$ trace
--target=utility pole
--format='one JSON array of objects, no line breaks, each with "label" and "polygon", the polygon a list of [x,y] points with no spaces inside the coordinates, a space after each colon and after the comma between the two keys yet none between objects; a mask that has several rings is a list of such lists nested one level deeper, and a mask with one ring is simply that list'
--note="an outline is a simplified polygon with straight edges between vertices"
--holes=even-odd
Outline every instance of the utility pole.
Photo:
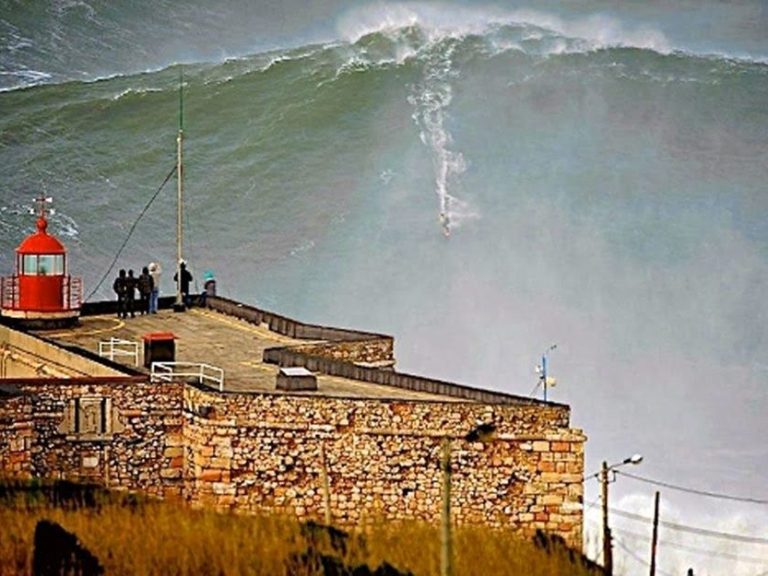
[{"label": "utility pole", "polygon": [[446,436],[442,442],[441,467],[443,484],[442,503],[441,532],[442,539],[441,544],[441,576],[452,576],[452,553],[451,530],[451,521],[450,517],[451,513],[451,452],[450,439]]},{"label": "utility pole", "polygon": [[612,542],[611,531],[609,527],[608,516],[609,499],[608,492],[608,485],[610,481],[609,472],[614,472],[616,468],[629,464],[636,465],[643,461],[643,456],[637,453],[619,462],[609,466],[606,461],[603,461],[601,471],[591,477],[599,476],[601,484],[603,510],[603,566],[607,574],[612,575],[613,571]]},{"label": "utility pole", "polygon": [[608,575],[613,575],[612,549],[611,534],[608,521],[608,489],[609,479],[608,477],[609,469],[606,461],[603,460],[601,472],[602,501],[603,507],[603,565]]},{"label": "utility pole", "polygon": [[651,549],[650,576],[655,576],[656,570],[656,557],[658,538],[659,510],[660,492],[656,490],[655,495],[654,514],[653,527],[653,531]]}]

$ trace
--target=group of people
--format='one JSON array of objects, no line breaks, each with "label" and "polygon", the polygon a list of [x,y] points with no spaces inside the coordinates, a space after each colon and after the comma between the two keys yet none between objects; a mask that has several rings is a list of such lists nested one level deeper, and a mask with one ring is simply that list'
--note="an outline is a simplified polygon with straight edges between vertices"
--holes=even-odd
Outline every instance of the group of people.
[{"label": "group of people", "polygon": [[[148,266],[144,267],[140,275],[135,278],[133,270],[121,269],[113,284],[113,288],[117,296],[119,318],[135,317],[136,309],[136,297],[137,291],[139,296],[138,313],[143,314],[157,314],[161,271],[160,265],[152,261]],[[174,275],[173,281],[178,281],[180,271],[180,290],[186,307],[190,307],[193,303],[190,294],[190,285],[193,279],[192,275],[187,268],[186,262],[181,261],[178,272]],[[205,272],[205,278],[204,289],[199,299],[200,305],[204,306],[206,302],[206,296],[216,296],[215,280],[211,272]]]},{"label": "group of people", "polygon": [[138,290],[139,304],[138,310],[140,314],[157,313],[158,305],[160,278],[162,270],[159,264],[152,261],[148,266],[143,267],[142,273],[136,278],[133,270],[120,269],[118,275],[113,284],[113,289],[117,295],[118,311],[118,318],[127,318],[128,314],[135,318],[136,306],[136,294]]}]

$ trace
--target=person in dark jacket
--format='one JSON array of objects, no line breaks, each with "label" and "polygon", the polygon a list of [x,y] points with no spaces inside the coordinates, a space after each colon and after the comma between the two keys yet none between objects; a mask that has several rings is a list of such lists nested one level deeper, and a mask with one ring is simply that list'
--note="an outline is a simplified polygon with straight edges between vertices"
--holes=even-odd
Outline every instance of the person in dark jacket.
[{"label": "person in dark jacket", "polygon": [[150,299],[154,285],[153,279],[149,272],[148,267],[144,267],[141,274],[138,278],[137,283],[140,300],[140,313],[143,315],[150,312]]},{"label": "person in dark jacket", "polygon": [[[183,299],[183,301],[186,307],[191,307],[191,300],[189,294],[190,282],[194,279],[186,267],[186,262],[182,260],[179,267],[181,272],[180,289]],[[179,282],[179,273],[177,272],[174,276],[173,280]]]},{"label": "person in dark jacket", "polygon": [[129,268],[126,280],[126,297],[127,311],[133,319],[135,316],[135,301],[137,285],[137,280],[134,276],[133,270]]},{"label": "person in dark jacket", "polygon": [[117,296],[117,312],[118,318],[125,318],[127,315],[127,285],[126,270],[121,269],[113,284],[113,289]]}]

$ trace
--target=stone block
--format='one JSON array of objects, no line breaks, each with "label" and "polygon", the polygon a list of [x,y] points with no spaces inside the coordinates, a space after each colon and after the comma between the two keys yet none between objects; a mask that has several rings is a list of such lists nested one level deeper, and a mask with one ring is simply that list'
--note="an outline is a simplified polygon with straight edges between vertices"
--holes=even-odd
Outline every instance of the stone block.
[{"label": "stone block", "polygon": [[542,461],[537,465],[537,469],[541,472],[555,472],[555,462]]},{"label": "stone block", "polygon": [[163,456],[167,458],[172,458],[179,457],[183,456],[184,451],[184,447],[166,447],[163,452]]},{"label": "stone block", "polygon": [[558,481],[567,484],[575,483],[579,483],[579,484],[583,482],[583,476],[580,474],[560,474]]},{"label": "stone block", "polygon": [[231,458],[234,456],[234,452],[232,448],[228,446],[216,446],[214,450],[214,455],[218,457],[227,458]]},{"label": "stone block", "polygon": [[200,472],[197,476],[198,479],[204,482],[216,482],[220,481],[221,477],[221,470],[210,469]]},{"label": "stone block", "polygon": [[182,470],[177,468],[173,469],[161,469],[160,474],[161,478],[168,479],[178,479],[182,477]]},{"label": "stone block", "polygon": [[539,479],[544,483],[554,483],[563,482],[564,475],[553,472],[545,472],[540,475]]},{"label": "stone block", "polygon": [[213,493],[217,495],[230,495],[234,496],[236,492],[236,487],[229,483],[221,482],[213,482],[212,487]]},{"label": "stone block", "polygon": [[231,467],[231,460],[227,458],[222,458],[214,457],[210,459],[210,465],[215,468],[224,469]]}]

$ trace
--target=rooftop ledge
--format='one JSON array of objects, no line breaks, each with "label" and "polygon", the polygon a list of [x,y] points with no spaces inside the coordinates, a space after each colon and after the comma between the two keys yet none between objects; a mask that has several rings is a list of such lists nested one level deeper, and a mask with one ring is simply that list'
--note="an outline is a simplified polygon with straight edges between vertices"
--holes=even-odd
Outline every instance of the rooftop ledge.
[{"label": "rooftop ledge", "polygon": [[[223,297],[209,297],[206,308],[192,308],[183,313],[176,313],[167,308],[156,314],[138,315],[134,318],[117,319],[114,302],[84,303],[80,325],[58,330],[35,330],[33,334],[53,344],[84,354],[113,368],[119,366],[128,378],[148,374],[149,370],[141,366],[134,368],[129,358],[116,357],[116,362],[98,359],[99,342],[115,338],[135,342],[143,347],[142,336],[155,332],[172,332],[176,337],[176,361],[207,363],[224,369],[224,392],[286,394],[357,398],[547,406],[568,409],[565,405],[402,373],[394,371],[393,338],[384,334],[307,324]],[[279,368],[303,368],[317,375],[317,391],[277,391],[275,384]],[[169,307],[173,300],[169,298],[160,303]]]}]

